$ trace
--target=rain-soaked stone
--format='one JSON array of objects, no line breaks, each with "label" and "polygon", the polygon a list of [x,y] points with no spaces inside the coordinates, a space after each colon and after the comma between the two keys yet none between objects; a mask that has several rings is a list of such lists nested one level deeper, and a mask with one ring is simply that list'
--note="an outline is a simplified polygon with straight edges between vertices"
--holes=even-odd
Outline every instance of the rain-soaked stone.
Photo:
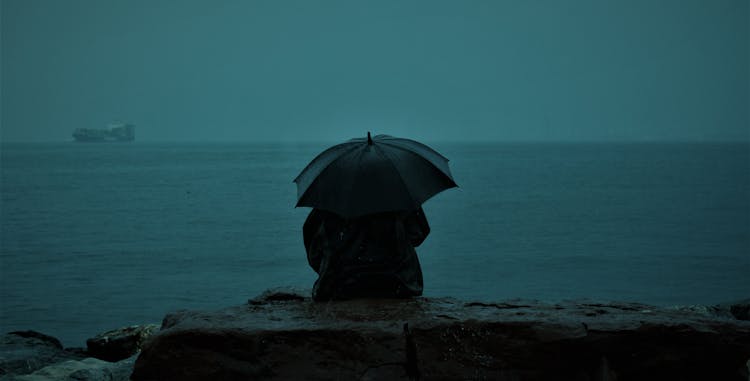
[{"label": "rain-soaked stone", "polygon": [[267,290],[260,295],[248,301],[249,304],[254,305],[258,305],[276,302],[304,301],[311,298],[304,296],[310,292],[288,287],[281,287]]},{"label": "rain-soaked stone", "polygon": [[84,356],[76,352],[64,350],[62,345],[58,339],[42,333],[34,331],[16,331],[0,336],[0,376],[9,375],[21,375],[28,374],[47,366],[61,361],[82,359]]},{"label": "rain-soaked stone", "polygon": [[213,311],[179,311],[165,317],[162,329],[146,343],[135,365],[132,380],[206,380],[287,379],[396,380],[400,379],[451,380],[459,379],[536,380],[747,380],[747,362],[750,357],[750,322],[690,309],[664,308],[633,303],[568,302],[549,304],[536,301],[466,302],[448,298],[382,299],[315,303],[305,294],[285,294],[278,298],[265,295],[246,304]]},{"label": "rain-soaked stone", "polygon": [[114,362],[129,358],[140,351],[142,346],[146,339],[159,329],[159,326],[154,324],[148,324],[146,325],[136,325],[124,327],[102,333],[94,337],[87,340],[88,355],[95,358],[107,361]]},{"label": "rain-soaked stone", "polygon": [[750,299],[744,299],[746,300],[739,301],[729,304],[729,310],[732,315],[737,319],[742,320],[750,320]]},{"label": "rain-soaked stone", "polygon": [[101,360],[94,358],[87,358],[79,360],[71,360],[63,361],[52,364],[28,374],[22,375],[11,375],[0,377],[0,381],[59,381],[63,380],[78,381],[128,381],[131,373],[135,357],[116,362],[110,362]]}]

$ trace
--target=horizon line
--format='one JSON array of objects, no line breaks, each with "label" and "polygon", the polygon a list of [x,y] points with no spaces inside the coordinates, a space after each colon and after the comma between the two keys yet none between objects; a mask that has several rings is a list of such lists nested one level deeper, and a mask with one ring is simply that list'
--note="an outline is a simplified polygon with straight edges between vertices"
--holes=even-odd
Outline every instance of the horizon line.
[{"label": "horizon line", "polygon": [[[529,144],[536,143],[568,144],[583,143],[599,144],[614,143],[706,143],[714,144],[750,143],[750,137],[743,139],[624,139],[499,139],[495,138],[485,139],[451,139],[447,138],[417,139],[407,138],[423,142],[472,144],[503,143]],[[346,139],[301,139],[297,140],[285,139],[196,139],[140,139],[130,142],[93,142],[108,145],[125,145],[135,143],[217,143],[229,144],[233,143],[242,144],[250,143],[267,144],[335,144],[350,140]],[[10,140],[0,139],[0,144],[60,143],[79,143],[83,144],[89,142],[80,142],[73,140]]]}]

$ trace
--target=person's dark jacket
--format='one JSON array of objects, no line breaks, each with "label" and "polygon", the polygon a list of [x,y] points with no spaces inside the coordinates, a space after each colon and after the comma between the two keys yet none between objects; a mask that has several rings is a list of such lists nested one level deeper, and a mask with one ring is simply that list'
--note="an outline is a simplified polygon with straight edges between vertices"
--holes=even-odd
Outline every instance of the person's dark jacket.
[{"label": "person's dark jacket", "polygon": [[310,213],[303,227],[304,242],[309,264],[320,275],[313,288],[313,296],[315,300],[347,299],[361,297],[403,297],[418,296],[422,294],[423,282],[421,268],[414,248],[420,245],[431,231],[421,208],[419,210],[407,212],[391,212],[368,215],[347,220],[331,212],[315,209]]}]

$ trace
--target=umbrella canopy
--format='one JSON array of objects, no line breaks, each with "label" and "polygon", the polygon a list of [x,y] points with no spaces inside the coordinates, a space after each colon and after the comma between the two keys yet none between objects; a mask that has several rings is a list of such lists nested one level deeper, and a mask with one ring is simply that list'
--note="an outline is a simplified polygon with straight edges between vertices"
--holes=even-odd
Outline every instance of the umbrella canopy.
[{"label": "umbrella canopy", "polygon": [[398,138],[386,135],[378,135],[371,138],[369,131],[367,138],[355,138],[327,149],[310,162],[294,181],[297,185],[298,195],[297,206],[308,206],[330,211],[346,218],[350,218],[379,212],[409,210],[417,209],[428,199],[443,190],[457,186],[452,177],[448,164],[448,159],[424,144],[408,139]]}]

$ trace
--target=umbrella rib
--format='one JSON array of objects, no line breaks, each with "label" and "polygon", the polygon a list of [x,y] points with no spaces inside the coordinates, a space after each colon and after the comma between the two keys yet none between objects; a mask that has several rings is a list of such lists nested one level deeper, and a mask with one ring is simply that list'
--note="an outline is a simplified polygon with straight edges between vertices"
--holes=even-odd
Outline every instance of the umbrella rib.
[{"label": "umbrella rib", "polygon": [[[425,146],[426,148],[435,153],[439,157],[445,160],[447,173],[430,160],[425,158],[432,166],[436,168],[441,172],[446,175],[453,181],[452,174],[447,164],[449,160],[437,152],[433,150],[429,147]],[[379,141],[378,144],[386,145],[389,147],[395,148],[410,154],[413,154],[424,158],[425,157],[420,154],[401,146],[383,141]],[[420,144],[422,143],[416,142],[414,142]]]},{"label": "umbrella rib", "polygon": [[[346,143],[341,143],[328,148],[319,154],[311,161],[304,168],[292,182],[298,182],[302,176],[313,164],[324,156],[332,152],[337,149],[342,148],[347,145],[352,144],[349,142],[344,142]],[[356,146],[352,146],[354,147],[349,147],[349,151],[357,147]],[[330,163],[320,171],[321,172],[330,165]],[[345,150],[344,153],[339,155],[340,156],[349,152]]]},{"label": "umbrella rib", "polygon": [[[329,168],[331,165],[342,157],[351,153],[359,146],[355,145],[345,150],[327,164],[316,174],[314,179],[307,184],[307,186],[302,193],[303,194],[298,194],[298,203],[312,186],[312,185],[319,175]],[[330,151],[335,148],[351,143],[343,143],[333,147],[320,154],[301,172],[295,180],[296,182],[311,165],[315,161],[325,153]]]},{"label": "umbrella rib", "polygon": [[406,141],[413,143],[426,150],[434,154],[447,162],[451,161],[439,152],[427,145],[417,141],[411,139],[399,138],[394,138],[389,136],[388,139],[383,139],[379,140],[379,144],[380,143],[393,147],[399,148],[403,150],[409,150],[397,144],[396,144],[399,140]]},{"label": "umbrella rib", "polygon": [[[352,176],[352,177],[351,181],[349,185],[349,192],[345,193],[347,194],[351,194],[355,186],[356,180],[356,176],[358,176],[358,172]],[[363,155],[363,151],[360,150],[359,152],[355,152],[359,154],[358,155],[356,159],[357,163],[357,167],[359,167],[360,166]],[[347,209],[351,210],[351,206],[352,198],[350,197],[347,203]],[[352,149],[345,154],[347,155],[352,153],[356,150]],[[341,159],[344,155],[341,155],[337,160]]]},{"label": "umbrella rib", "polygon": [[382,157],[393,167],[406,191],[413,204],[416,204],[415,199],[411,193],[411,191],[407,185],[400,172],[398,168],[386,153],[382,151],[382,149],[376,145],[372,145],[377,153]]}]

